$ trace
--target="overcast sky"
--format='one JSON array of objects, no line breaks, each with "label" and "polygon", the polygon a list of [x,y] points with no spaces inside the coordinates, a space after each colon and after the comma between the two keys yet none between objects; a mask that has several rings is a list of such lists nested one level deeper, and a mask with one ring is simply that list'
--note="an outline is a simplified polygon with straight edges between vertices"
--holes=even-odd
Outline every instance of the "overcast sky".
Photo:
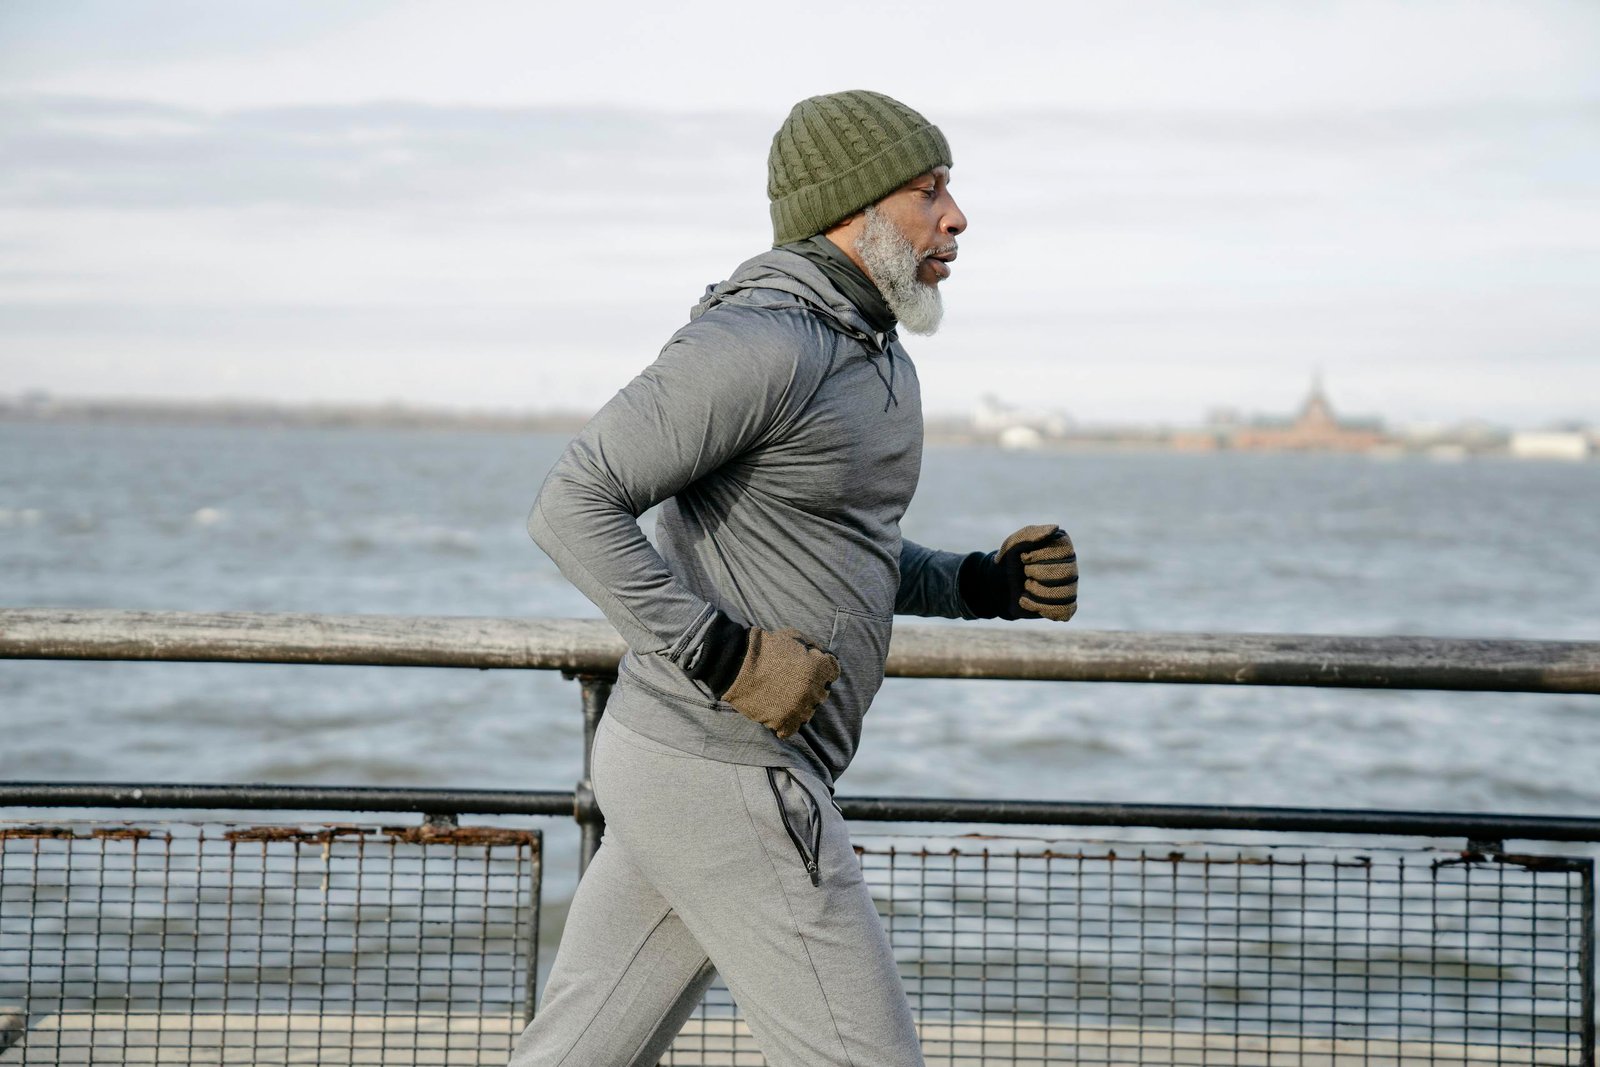
[{"label": "overcast sky", "polygon": [[1218,404],[1272,412],[1294,406],[1319,367],[1339,409],[1409,422],[1483,416],[1523,425],[1600,416],[1600,4],[1519,2],[714,4],[262,3],[12,0],[0,3],[0,395],[40,387],[60,394],[408,401],[495,408],[595,407],[651,358],[704,286],[770,243],[763,182],[769,137],[795,99],[851,86],[901,97],[944,128],[957,156],[953,189],[973,223],[946,294],[946,329],[911,343],[931,410],[962,411],[979,394],[1068,411],[1083,421],[1195,421]]}]

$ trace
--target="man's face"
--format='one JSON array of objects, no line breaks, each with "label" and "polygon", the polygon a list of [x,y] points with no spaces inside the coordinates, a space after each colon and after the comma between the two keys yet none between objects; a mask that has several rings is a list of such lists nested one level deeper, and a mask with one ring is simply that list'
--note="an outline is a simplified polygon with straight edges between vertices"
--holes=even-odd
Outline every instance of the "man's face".
[{"label": "man's face", "polygon": [[966,219],[948,192],[949,169],[941,166],[914,179],[828,232],[828,236],[852,257],[879,289],[893,315],[908,332],[927,335],[937,331],[942,317],[942,299],[937,285],[950,274],[957,251],[956,235],[966,228]]},{"label": "man's face", "polygon": [[956,258],[956,237],[966,229],[968,221],[949,192],[950,169],[942,165],[913,179],[878,202],[876,207],[897,229],[918,255],[917,280],[926,285],[935,286],[951,274],[950,262]]}]

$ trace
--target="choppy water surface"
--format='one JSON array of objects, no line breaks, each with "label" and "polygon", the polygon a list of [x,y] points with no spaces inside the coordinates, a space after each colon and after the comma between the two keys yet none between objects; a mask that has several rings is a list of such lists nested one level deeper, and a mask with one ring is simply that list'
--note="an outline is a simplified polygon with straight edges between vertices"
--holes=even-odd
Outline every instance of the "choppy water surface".
[{"label": "choppy water surface", "polygon": [[[931,446],[906,532],[924,543],[956,549],[992,546],[1023,523],[1057,520],[1072,531],[1082,560],[1082,607],[1074,627],[1120,629],[1280,631],[1595,639],[1600,618],[1600,464],[1383,462],[1349,457],[1022,454]],[[0,425],[0,604],[113,608],[555,616],[595,614],[526,537],[522,518],[561,438],[462,433],[28,425]],[[1600,700],[1583,697],[890,680],[877,700],[844,792],[1592,813],[1600,809]],[[215,665],[0,662],[0,775],[12,779],[256,782],[563,788],[575,780],[581,734],[576,687],[543,673]],[[553,840],[550,859],[559,872],[567,848]]]}]

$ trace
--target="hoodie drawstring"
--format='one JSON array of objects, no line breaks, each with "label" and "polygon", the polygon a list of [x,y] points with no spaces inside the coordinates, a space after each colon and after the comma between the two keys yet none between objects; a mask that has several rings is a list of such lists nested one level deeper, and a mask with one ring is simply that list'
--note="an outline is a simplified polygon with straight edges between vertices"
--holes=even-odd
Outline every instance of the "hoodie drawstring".
[{"label": "hoodie drawstring", "polygon": [[895,393],[893,384],[895,367],[894,357],[891,349],[885,344],[882,352],[889,365],[889,371],[886,378],[878,360],[870,355],[868,357],[881,382],[885,385],[887,395],[882,411],[887,412],[892,404],[898,408],[898,399]]}]

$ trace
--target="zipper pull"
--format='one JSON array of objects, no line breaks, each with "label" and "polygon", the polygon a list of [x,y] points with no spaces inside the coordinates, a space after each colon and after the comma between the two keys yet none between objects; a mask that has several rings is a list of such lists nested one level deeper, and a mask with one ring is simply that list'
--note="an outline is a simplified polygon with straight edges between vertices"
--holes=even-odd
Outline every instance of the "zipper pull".
[{"label": "zipper pull", "polygon": [[813,887],[820,887],[820,877],[817,863],[807,859],[805,866]]}]

